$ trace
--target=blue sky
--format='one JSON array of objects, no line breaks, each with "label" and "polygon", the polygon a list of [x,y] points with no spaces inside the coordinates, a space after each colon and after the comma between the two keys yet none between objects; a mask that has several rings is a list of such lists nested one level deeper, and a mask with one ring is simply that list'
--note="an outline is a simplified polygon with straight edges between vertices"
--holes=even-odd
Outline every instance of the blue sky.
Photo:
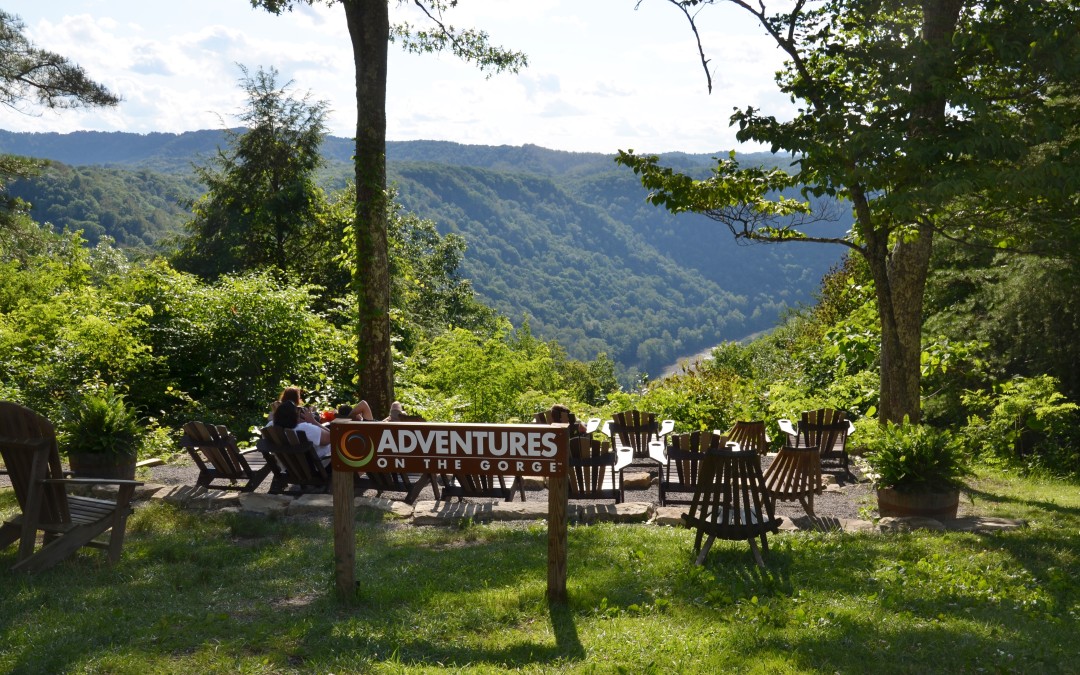
[{"label": "blue sky", "polygon": [[[714,92],[710,95],[686,19],[664,0],[608,0],[463,0],[449,16],[452,25],[485,29],[495,43],[527,52],[531,65],[519,74],[486,75],[448,55],[410,55],[391,44],[387,110],[389,140],[429,139],[492,145],[534,144],[561,150],[612,153],[619,149],[713,153],[761,148],[738,145],[728,121],[733,108],[754,105],[782,117],[791,106],[775,89],[773,74],[782,59],[763,32],[733,8],[712,8],[699,24],[713,70]],[[238,85],[241,63],[250,70],[275,67],[297,95],[328,101],[330,133],[350,138],[355,120],[352,57],[343,12],[339,6],[303,7],[279,17],[251,8],[249,0],[6,0],[2,8],[21,17],[36,45],[64,54],[125,99],[110,110],[21,113],[0,108],[0,128],[15,131],[181,131],[234,126],[245,99]],[[391,20],[421,21],[415,10],[391,1]]]}]

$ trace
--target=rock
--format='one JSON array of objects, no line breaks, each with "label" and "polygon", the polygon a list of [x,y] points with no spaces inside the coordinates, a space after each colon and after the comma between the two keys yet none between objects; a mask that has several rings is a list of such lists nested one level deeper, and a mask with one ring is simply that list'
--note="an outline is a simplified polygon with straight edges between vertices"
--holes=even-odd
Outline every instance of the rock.
[{"label": "rock", "polygon": [[488,503],[457,502],[453,503],[445,502],[426,501],[415,504],[413,514],[413,525],[456,525],[467,518],[476,522],[482,522],[491,520],[492,505]]},{"label": "rock", "polygon": [[652,484],[652,477],[648,472],[625,471],[622,478],[624,489],[648,489]]},{"label": "rock", "polygon": [[541,491],[546,489],[546,482],[545,478],[537,476],[524,476],[517,479],[522,481],[523,486],[526,491]]},{"label": "rock", "polygon": [[908,532],[919,529],[939,531],[943,531],[945,527],[942,522],[935,519],[923,517],[914,516],[912,517],[886,517],[879,519],[877,526],[881,532]]},{"label": "rock", "polygon": [[164,460],[160,458],[152,458],[143,460],[136,463],[136,468],[160,466],[165,464]]},{"label": "rock", "polygon": [[293,516],[310,514],[333,515],[333,495],[329,494],[305,494],[296,498],[286,505],[286,510],[288,515]]},{"label": "rock", "polygon": [[654,513],[654,505],[646,502],[629,502],[620,504],[591,504],[581,505],[579,511],[579,517],[582,522],[588,522],[642,523],[650,521]]},{"label": "rock", "polygon": [[859,519],[840,519],[841,527],[844,532],[853,533],[880,533],[881,531],[873,522]]},{"label": "rock", "polygon": [[547,520],[549,510],[546,502],[536,501],[532,502],[500,502],[492,504],[491,515],[492,520],[499,521],[542,520]]},{"label": "rock", "polygon": [[1008,530],[1026,527],[1027,523],[1023,520],[988,516],[969,516],[943,521],[945,529],[953,531],[986,533],[996,531]]},{"label": "rock", "polygon": [[180,507],[186,506],[191,499],[205,492],[205,488],[199,486],[175,485],[161,489],[151,495],[150,499],[162,501]]},{"label": "rock", "polygon": [[200,492],[198,488],[185,503],[186,508],[190,508],[212,510],[229,507],[240,507],[240,493],[235,491],[226,491],[201,488]]},{"label": "rock", "polygon": [[414,507],[401,501],[393,500],[381,497],[362,497],[355,497],[355,505],[358,510],[363,509],[387,513],[399,518],[411,518],[414,513]]},{"label": "rock", "polygon": [[[119,490],[119,486],[114,484],[93,485],[88,494],[96,498],[114,500],[116,499]],[[133,496],[133,501],[136,501],[148,499],[159,490],[167,486],[159,484],[145,483],[137,487],[136,485]]]},{"label": "rock", "polygon": [[683,527],[682,515],[689,512],[689,506],[662,506],[655,509],[654,523],[658,525],[676,527]]},{"label": "rock", "polygon": [[275,495],[259,493],[240,493],[240,505],[243,512],[258,515],[281,515],[285,513],[294,498],[286,495]]}]

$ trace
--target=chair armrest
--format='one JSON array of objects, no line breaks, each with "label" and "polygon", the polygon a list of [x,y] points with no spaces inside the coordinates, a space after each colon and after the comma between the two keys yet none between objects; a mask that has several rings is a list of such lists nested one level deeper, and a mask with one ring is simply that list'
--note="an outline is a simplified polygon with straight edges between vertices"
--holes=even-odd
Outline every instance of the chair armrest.
[{"label": "chair armrest", "polygon": [[[600,418],[590,418],[586,424],[586,433],[591,434],[597,431],[600,426],[601,422]],[[606,434],[606,430],[604,433]]]},{"label": "chair armrest", "polygon": [[44,484],[68,484],[91,485],[128,485],[139,486],[144,485],[144,481],[121,479],[78,478],[49,478],[38,481]]},{"label": "chair armrest", "polygon": [[604,422],[600,430],[605,436],[611,437],[610,428],[611,421],[609,420]]},{"label": "chair armrest", "polygon": [[651,441],[648,445],[648,450],[650,458],[662,465],[666,464],[667,460],[667,454],[664,442],[660,441]]},{"label": "chair armrest", "polygon": [[624,450],[616,450],[617,458],[616,462],[613,468],[613,471],[619,471],[633,463],[633,453],[629,448]]},{"label": "chair armrest", "polygon": [[663,437],[669,434],[673,431],[675,424],[674,420],[663,420],[661,423],[661,428],[659,432],[659,436]]},{"label": "chair armrest", "polygon": [[848,430],[846,435],[851,436],[855,431],[855,427],[852,421],[848,420],[847,419]]},{"label": "chair armrest", "polygon": [[782,418],[778,420],[778,425],[782,432],[792,438],[797,437],[797,432],[790,420]]}]

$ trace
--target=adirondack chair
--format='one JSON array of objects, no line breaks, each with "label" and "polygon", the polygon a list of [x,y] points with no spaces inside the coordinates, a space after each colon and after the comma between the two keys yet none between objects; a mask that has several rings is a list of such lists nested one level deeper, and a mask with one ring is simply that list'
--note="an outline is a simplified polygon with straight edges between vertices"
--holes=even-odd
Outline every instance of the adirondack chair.
[{"label": "adirondack chair", "polygon": [[717,449],[723,446],[728,440],[714,432],[695,432],[669,435],[666,451],[666,461],[662,464],[659,482],[659,499],[661,507],[672,504],[692,504],[691,496],[697,491],[700,475],[700,468],[707,449]]},{"label": "adirondack chair", "polygon": [[272,481],[269,490],[271,494],[297,493],[313,491],[326,493],[330,491],[331,485],[329,469],[318,455],[316,448],[304,433],[291,429],[273,426],[268,426],[261,429],[261,437],[256,446],[263,456],[272,473]]},{"label": "adirondack chair", "polygon": [[667,461],[664,452],[664,439],[674,428],[674,421],[670,420],[658,421],[654,413],[631,410],[614,414],[611,420],[604,424],[602,432],[612,440],[613,445],[619,453],[628,453],[633,464],[656,463],[662,465]]},{"label": "adirondack chair", "polygon": [[849,464],[849,459],[846,447],[848,437],[854,430],[853,424],[845,416],[843,412],[826,408],[803,412],[797,426],[793,425],[790,420],[784,419],[778,420],[778,424],[783,432],[788,436],[788,443],[799,446],[817,447],[821,461],[835,462],[835,466],[843,471],[844,475],[854,479]]},{"label": "adirondack chair", "polygon": [[574,438],[581,435],[586,435],[590,436],[600,427],[600,422],[599,418],[590,418],[584,425],[584,431],[581,430],[581,425],[577,419],[575,414],[564,409],[560,409],[556,407],[552,407],[551,409],[535,413],[534,418],[534,422],[540,424],[562,424],[567,425],[570,433],[570,438]]},{"label": "adirondack chair", "polygon": [[[696,530],[694,550],[699,553],[695,563],[702,566],[715,539],[748,540],[756,565],[765,568],[763,554],[768,552],[766,534],[777,531],[783,519],[775,516],[773,502],[767,497],[758,453],[752,450],[743,450],[732,443],[720,448],[707,449],[701,464],[698,485],[691,504],[690,512],[682,515],[685,526]],[[760,538],[761,552],[757,547],[755,538]],[[702,542],[705,535],[709,535],[703,547]]]},{"label": "adirondack chair", "polygon": [[815,517],[813,504],[814,496],[822,493],[823,488],[819,446],[799,442],[799,436],[788,434],[785,429],[785,442],[764,473],[766,489],[771,499],[783,501],[799,501],[809,516]]},{"label": "adirondack chair", "polygon": [[235,437],[223,426],[210,425],[199,421],[192,421],[184,425],[180,445],[186,449],[199,469],[199,475],[195,484],[209,488],[247,492],[254,492],[271,471],[271,467],[260,452],[254,449],[241,452],[237,446]]},{"label": "adirondack chair", "polygon": [[570,440],[568,465],[569,481],[568,499],[573,500],[587,500],[594,501],[610,499],[619,504],[624,500],[618,454],[613,450],[608,442],[593,439],[587,436],[579,436]]},{"label": "adirondack chair", "polygon": [[726,434],[728,441],[738,443],[741,449],[754,451],[761,455],[766,455],[769,450],[769,441],[764,421],[737,421]]},{"label": "adirondack chair", "polygon": [[[28,408],[9,402],[0,402],[0,452],[22,513],[0,525],[0,550],[19,540],[17,562],[11,567],[13,571],[37,572],[49,568],[83,547],[105,549],[110,564],[118,561],[121,554],[127,518],[132,511],[130,504],[139,481],[115,479],[65,478],[58,451],[54,427],[48,420]],[[116,501],[67,494],[67,487],[72,486],[118,485]],[[43,547],[34,551],[39,530],[43,536]]]}]

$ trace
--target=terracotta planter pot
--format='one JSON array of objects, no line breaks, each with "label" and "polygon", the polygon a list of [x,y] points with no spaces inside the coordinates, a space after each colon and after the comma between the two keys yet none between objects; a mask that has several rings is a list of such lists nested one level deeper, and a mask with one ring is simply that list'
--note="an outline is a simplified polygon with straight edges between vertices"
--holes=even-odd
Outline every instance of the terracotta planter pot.
[{"label": "terracotta planter pot", "polygon": [[889,488],[879,488],[877,492],[878,510],[881,517],[904,517],[917,516],[938,519],[954,519],[957,513],[959,498],[959,489],[945,492],[904,492]]},{"label": "terracotta planter pot", "polygon": [[70,467],[75,477],[84,478],[134,479],[137,460],[134,456],[128,457],[111,454],[95,453],[69,453],[68,459]]}]

